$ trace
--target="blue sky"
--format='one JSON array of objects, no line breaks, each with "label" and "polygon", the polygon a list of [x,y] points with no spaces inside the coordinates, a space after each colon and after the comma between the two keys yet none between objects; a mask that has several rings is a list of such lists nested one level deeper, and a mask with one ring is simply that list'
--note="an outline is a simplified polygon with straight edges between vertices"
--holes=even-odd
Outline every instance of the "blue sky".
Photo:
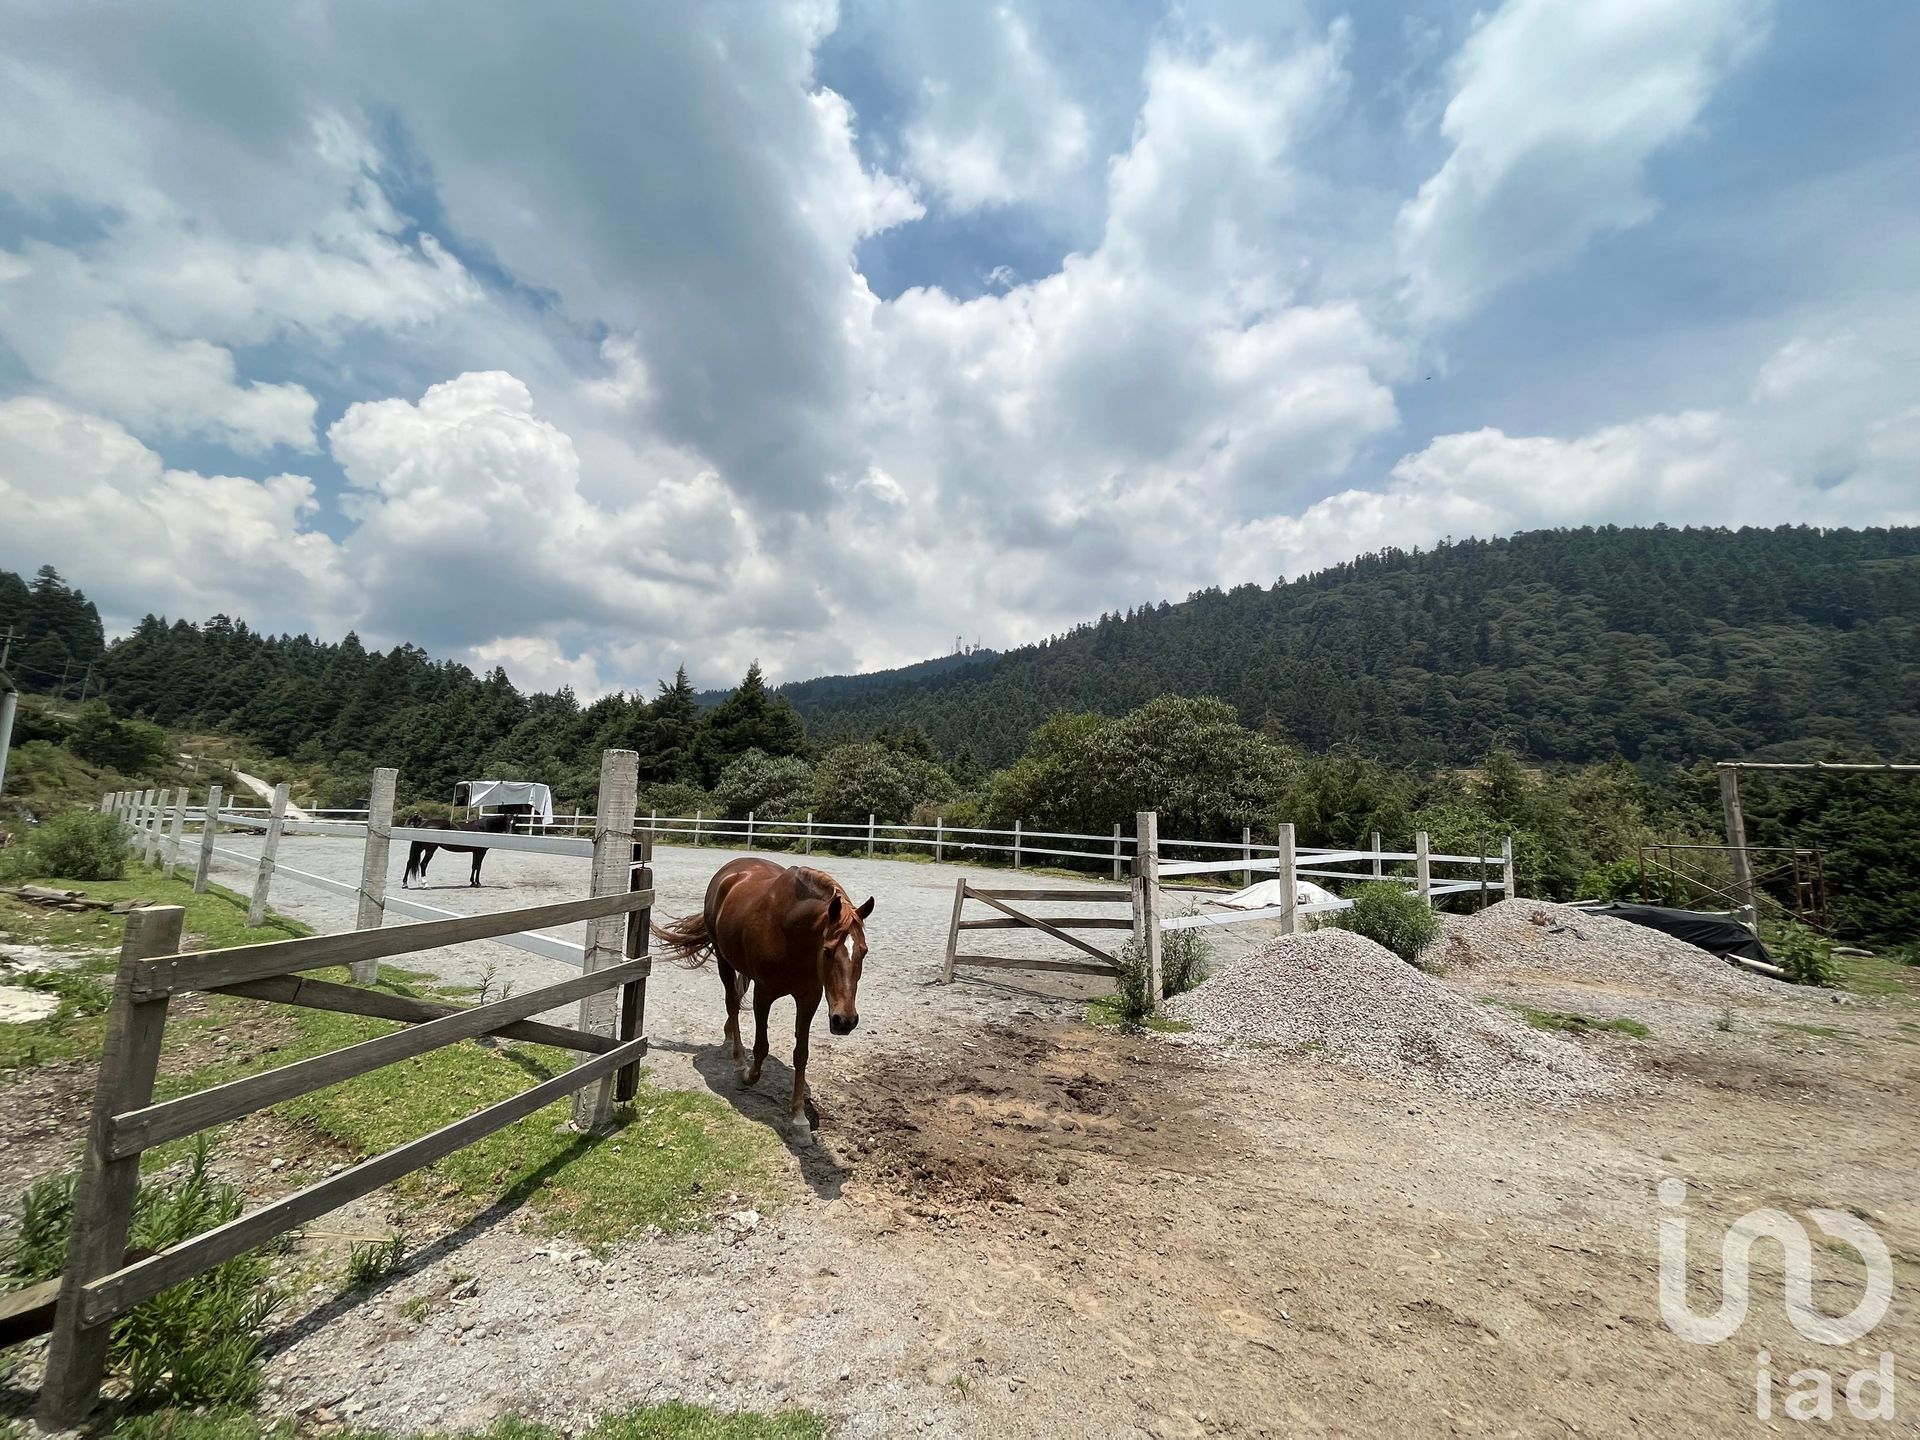
[{"label": "blue sky", "polygon": [[540,686],[644,687],[682,662],[701,684],[726,683],[756,657],[781,679],[907,662],[968,637],[1013,644],[1097,613],[1218,583],[1267,582],[1381,546],[1570,523],[1913,523],[1920,518],[1920,336],[1911,256],[1920,252],[1920,9],[1888,0],[1834,7],[1752,0],[1514,0],[1476,5],[813,3],[735,6],[310,5],[0,6],[0,566],[60,565],[121,626],[148,610],[419,644]]}]

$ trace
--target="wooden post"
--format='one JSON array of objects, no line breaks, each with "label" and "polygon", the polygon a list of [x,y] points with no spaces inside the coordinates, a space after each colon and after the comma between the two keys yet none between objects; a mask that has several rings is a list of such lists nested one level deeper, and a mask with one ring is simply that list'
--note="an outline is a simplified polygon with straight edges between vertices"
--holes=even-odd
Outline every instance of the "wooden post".
[{"label": "wooden post", "polygon": [[937,814],[935,828],[934,857],[937,863],[943,860],[944,848],[944,817]]},{"label": "wooden post", "polygon": [[[637,800],[638,753],[630,750],[609,750],[603,753],[593,845],[591,896],[628,894],[632,875],[635,809]],[[622,962],[628,929],[623,916],[613,916],[589,922],[582,972],[586,975]],[[610,1123],[614,1077],[609,1075],[575,1093],[572,1110],[572,1127],[582,1131],[598,1131]],[[577,1028],[593,1034],[613,1035],[612,995],[604,993],[581,998]],[[583,1055],[577,1064],[593,1057]]]},{"label": "wooden post", "polygon": [[1251,826],[1243,826],[1243,861],[1245,865],[1242,874],[1242,888],[1250,887],[1254,882],[1252,866]]},{"label": "wooden post", "polygon": [[1515,894],[1515,880],[1512,836],[1509,834],[1503,838],[1502,853],[1503,877],[1503,899],[1513,898]]},{"label": "wooden post", "polygon": [[[644,1034],[646,981],[637,978],[620,987],[620,1013],[617,1037],[623,1044]],[[653,884],[651,864],[654,835],[650,829],[635,838],[631,851],[629,892],[651,889]],[[650,942],[651,906],[646,909],[630,912],[626,918],[625,957],[630,960],[647,956]],[[637,1060],[616,1071],[614,1101],[620,1104],[631,1103],[637,1094],[640,1066]]]},{"label": "wooden post", "polygon": [[81,1315],[82,1288],[123,1265],[139,1181],[140,1155],[109,1160],[112,1116],[151,1104],[167,1009],[166,998],[136,1004],[132,997],[136,975],[144,961],[179,952],[185,911],[180,907],[153,907],[128,913],[114,995],[110,1003],[85,1152],[73,1200],[73,1216],[38,1414],[40,1426],[57,1431],[77,1425],[97,1403],[105,1368],[111,1321],[86,1326]]},{"label": "wooden post", "polygon": [[804,853],[810,855],[812,851],[814,820],[814,812],[807,812],[804,845]]},{"label": "wooden post", "polygon": [[1298,917],[1297,910],[1298,888],[1295,836],[1295,826],[1290,822],[1282,822],[1278,827],[1278,871],[1281,911],[1279,922],[1282,935],[1292,935],[1298,933]]},{"label": "wooden post", "polygon": [[158,869],[163,863],[169,812],[173,803],[175,791],[169,788],[158,791],[157,800],[151,815],[146,843],[146,860]]},{"label": "wooden post", "polygon": [[278,843],[281,835],[289,789],[288,782],[281,782],[274,787],[268,824],[258,865],[247,917],[248,927],[257,927],[264,924]]},{"label": "wooden post", "polygon": [[1022,867],[1023,857],[1022,822],[1016,818],[1013,830],[1013,868],[1019,871]]},{"label": "wooden post", "polygon": [[874,858],[875,834],[875,815],[870,812],[869,816],[867,846],[867,856],[870,860]]},{"label": "wooden post", "polygon": [[151,840],[152,836],[153,819],[156,812],[156,799],[166,792],[149,789],[144,792],[136,821],[136,841],[139,857],[143,864],[151,864],[153,859]]},{"label": "wooden post", "polygon": [[1375,831],[1371,835],[1372,861],[1372,872],[1375,880],[1383,879],[1383,839],[1381,832]]},{"label": "wooden post", "polygon": [[187,803],[188,788],[182,786],[175,793],[168,838],[166,846],[163,874],[166,879],[171,880],[178,865]]},{"label": "wooden post", "polygon": [[222,802],[222,786],[213,783],[209,789],[205,805],[193,886],[194,893],[205,893],[209,887],[210,871],[218,828],[218,818]]},{"label": "wooden post", "polygon": [[[356,930],[378,929],[383,925],[386,887],[390,864],[391,829],[397,784],[397,768],[381,767],[374,771],[370,793],[366,834],[357,902]],[[350,976],[355,984],[372,985],[378,981],[378,959],[353,962]]]},{"label": "wooden post", "polygon": [[1118,882],[1122,877],[1122,827],[1117,821],[1113,827],[1112,868],[1112,878]]},{"label": "wooden post", "polygon": [[1431,907],[1430,841],[1428,832],[1423,830],[1416,833],[1415,839],[1416,861],[1416,892],[1421,900]]},{"label": "wooden post", "polygon": [[956,881],[954,902],[942,970],[942,984],[949,984],[953,982],[960,921],[967,893],[967,879],[963,876]]},{"label": "wooden post", "polygon": [[695,817],[693,845],[698,848],[702,845],[701,832],[704,811],[697,809]]},{"label": "wooden post", "polygon": [[106,792],[102,797],[99,807],[100,813],[107,814],[111,814],[112,802],[114,797],[112,792]]},{"label": "wooden post", "polygon": [[1148,1000],[1150,1013],[1157,1011],[1163,990],[1161,914],[1158,880],[1157,812],[1147,811],[1136,813],[1136,850],[1134,870],[1134,931],[1145,952],[1148,972]]},{"label": "wooden post", "polygon": [[1720,770],[1720,781],[1727,842],[1731,853],[1734,895],[1745,913],[1745,923],[1752,927],[1757,924],[1754,889],[1739,789],[1738,771],[1730,766]]}]

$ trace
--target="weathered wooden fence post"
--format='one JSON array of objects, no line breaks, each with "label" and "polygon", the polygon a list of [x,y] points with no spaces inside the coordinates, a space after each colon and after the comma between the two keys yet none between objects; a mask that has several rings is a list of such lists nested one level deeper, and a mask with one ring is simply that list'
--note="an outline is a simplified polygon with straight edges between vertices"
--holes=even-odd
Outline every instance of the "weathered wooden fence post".
[{"label": "weathered wooden fence post", "polygon": [[703,817],[703,811],[697,808],[694,820],[694,846],[698,849],[702,844],[701,832]]},{"label": "weathered wooden fence post", "polygon": [[1252,864],[1251,826],[1243,826],[1243,857],[1244,867],[1242,873],[1242,888],[1249,887],[1254,883]]},{"label": "weathered wooden fence post", "polygon": [[1277,843],[1278,853],[1278,875],[1281,911],[1279,921],[1281,933],[1287,935],[1298,934],[1298,882],[1296,856],[1295,827],[1292,822],[1281,822],[1278,827]]},{"label": "weathered wooden fence post", "polygon": [[52,1431],[70,1428],[83,1419],[97,1402],[105,1368],[111,1320],[87,1325],[82,1314],[83,1287],[123,1266],[139,1179],[140,1155],[110,1160],[112,1116],[151,1104],[167,1008],[167,998],[135,1003],[133,985],[143,962],[179,952],[185,911],[180,907],[153,907],[128,913],[117,976],[108,1014],[86,1148],[73,1199],[72,1220],[38,1415],[41,1426]]},{"label": "weathered wooden fence post", "polygon": [[221,784],[210,785],[204,809],[193,887],[195,893],[206,893],[210,882],[210,872],[218,829],[218,820],[223,797]]},{"label": "weathered wooden fence post", "polygon": [[144,864],[151,864],[154,858],[152,844],[154,817],[157,812],[156,801],[165,795],[165,790],[148,789],[144,792],[136,822],[136,843],[140,860]]},{"label": "weathered wooden fence post", "polygon": [[1146,957],[1149,1011],[1157,1011],[1162,991],[1162,943],[1158,864],[1157,812],[1146,811],[1136,813],[1136,843],[1133,904],[1134,936],[1141,944]]},{"label": "weathered wooden fence post", "polygon": [[1502,841],[1503,899],[1512,899],[1515,894],[1514,854],[1512,836],[1508,833]]},{"label": "weathered wooden fence post", "polygon": [[1112,866],[1112,878],[1118,882],[1122,877],[1122,827],[1118,821],[1113,826]]},{"label": "weathered wooden fence post", "polygon": [[166,847],[165,843],[170,812],[176,791],[172,789],[160,789],[151,818],[146,845],[148,862],[158,868],[163,864]]},{"label": "weathered wooden fence post", "polygon": [[[635,809],[637,801],[638,753],[630,750],[610,750],[603,752],[593,842],[591,896],[629,894],[633,866]],[[622,962],[628,929],[625,917],[617,915],[589,921],[582,971],[586,975]],[[598,1131],[610,1122],[614,1077],[610,1075],[574,1094],[571,1121],[576,1130]],[[600,1035],[613,1035],[612,995],[605,992],[580,999],[578,1029]]]},{"label": "weathered wooden fence post", "polygon": [[746,820],[746,835],[745,848],[750,851],[754,848],[755,812],[750,810]]},{"label": "weathered wooden fence post", "polygon": [[102,795],[99,807],[100,813],[107,814],[111,814],[112,801],[114,797],[112,792],[108,792]]},{"label": "weathered wooden fence post", "polygon": [[942,969],[942,984],[951,984],[954,978],[959,927],[967,891],[967,882],[964,875],[956,880],[954,904]]},{"label": "weathered wooden fence post", "polygon": [[269,818],[256,873],[247,919],[248,927],[258,927],[265,922],[276,853],[282,830],[289,789],[288,782],[280,782],[273,789]]},{"label": "weathered wooden fence post", "polygon": [[1430,907],[1432,903],[1430,863],[1430,837],[1427,831],[1417,831],[1415,838],[1416,863],[1416,892],[1419,898]]},{"label": "weathered wooden fence post", "polygon": [[867,858],[870,860],[874,858],[875,837],[875,825],[876,817],[870,811],[867,830]]},{"label": "weathered wooden fence post", "polygon": [[[397,784],[397,768],[381,767],[374,771],[369,799],[367,829],[357,901],[356,930],[379,929],[384,923],[385,892],[390,864],[391,831]],[[350,976],[355,984],[372,985],[378,980],[378,959],[353,962]]]},{"label": "weathered wooden fence post", "polygon": [[172,880],[178,864],[187,805],[188,788],[181,786],[175,793],[168,838],[166,846],[163,873],[166,880]]},{"label": "weathered wooden fence post", "polygon": [[[620,986],[620,1013],[617,1037],[623,1043],[644,1035],[646,978],[639,977]],[[650,829],[635,837],[632,845],[629,892],[650,890],[654,884],[651,865],[654,836]],[[647,956],[650,943],[651,905],[645,909],[632,911],[626,916],[624,958],[631,960]],[[614,1097],[615,1103],[626,1104],[636,1097],[640,1070],[639,1060],[635,1060],[616,1071]]]},{"label": "weathered wooden fence post", "polygon": [[1748,849],[1740,795],[1738,770],[1729,766],[1720,770],[1720,782],[1727,846],[1731,854],[1733,893],[1745,913],[1745,923],[1751,926],[1757,923],[1751,861]]},{"label": "weathered wooden fence post", "polygon": [[1483,910],[1487,907],[1489,886],[1487,875],[1488,857],[1486,849],[1484,832],[1476,832],[1476,851],[1478,858],[1477,875],[1479,882],[1479,909]]},{"label": "weathered wooden fence post", "polygon": [[934,857],[937,863],[943,861],[944,851],[944,817],[937,814],[935,826]]},{"label": "weathered wooden fence post", "polygon": [[1016,818],[1013,829],[1013,867],[1016,871],[1022,869],[1023,859],[1023,844],[1022,821]]},{"label": "weathered wooden fence post", "polygon": [[804,845],[804,853],[808,855],[812,854],[814,822],[814,812],[807,812]]},{"label": "weathered wooden fence post", "polygon": [[1383,838],[1381,832],[1375,831],[1371,834],[1372,862],[1372,872],[1375,880],[1383,879]]}]

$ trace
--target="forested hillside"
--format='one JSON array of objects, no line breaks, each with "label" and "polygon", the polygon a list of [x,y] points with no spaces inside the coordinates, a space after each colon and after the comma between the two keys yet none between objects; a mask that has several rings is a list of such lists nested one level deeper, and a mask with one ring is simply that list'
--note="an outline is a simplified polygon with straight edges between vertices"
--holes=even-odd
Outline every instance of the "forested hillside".
[{"label": "forested hillside", "polygon": [[1248,585],[1107,616],[1062,636],[942,673],[859,677],[859,685],[807,682],[782,688],[816,733],[918,724],[949,754],[967,746],[986,764],[1007,764],[1047,716],[1062,710],[1120,714],[1161,693],[1214,695],[1231,703],[1245,724],[1266,728],[1312,750],[1350,743],[1375,756],[1414,763],[1470,762],[1500,741],[1541,760],[1730,758],[1776,748],[1910,754],[1920,747],[1920,528],[1833,532],[1786,527],[1771,530],[1581,529],[1446,544],[1428,552],[1382,552],[1271,589]]},{"label": "forested hillside", "polygon": [[[1350,843],[1377,829],[1405,844],[1421,828],[1455,851],[1513,832],[1525,891],[1549,897],[1635,892],[1643,839],[1715,841],[1720,827],[1714,759],[1762,754],[1913,759],[1920,751],[1920,531],[1557,531],[1362,559],[1283,586],[1217,591],[1103,620],[1026,650],[951,656],[890,674],[828,678],[772,690],[754,666],[735,690],[702,698],[681,673],[649,695],[521,694],[500,669],[483,675],[405,644],[376,654],[350,633],[340,642],[261,634],[227,615],[196,623],[150,616],[108,647],[86,596],[45,568],[31,584],[0,571],[0,631],[15,626],[18,679],[51,699],[29,717],[32,770],[48,795],[70,791],[61,767],[76,759],[151,783],[180,743],[159,730],[220,732],[266,751],[311,805],[360,804],[374,765],[398,766],[403,800],[444,807],[457,780],[486,775],[546,781],[565,808],[592,808],[602,748],[640,752],[643,807],[660,813],[925,822],[1093,831],[1155,808],[1170,835],[1228,840],[1290,820],[1307,843]],[[1895,942],[1920,935],[1920,787],[1899,777],[1768,777],[1749,788],[1751,843],[1822,846],[1841,933]]]}]

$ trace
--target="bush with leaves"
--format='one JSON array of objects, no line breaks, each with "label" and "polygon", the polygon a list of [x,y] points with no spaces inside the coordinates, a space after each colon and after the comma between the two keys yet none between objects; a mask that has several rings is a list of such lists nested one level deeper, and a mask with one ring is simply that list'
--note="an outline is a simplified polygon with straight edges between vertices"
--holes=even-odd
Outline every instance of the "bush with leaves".
[{"label": "bush with leaves", "polygon": [[115,880],[123,877],[130,848],[124,830],[114,817],[92,811],[72,811],[28,832],[21,842],[0,855],[0,876],[11,879],[46,878],[73,880]]},{"label": "bush with leaves", "polygon": [[730,818],[743,819],[751,812],[762,819],[804,814],[813,776],[811,766],[796,756],[773,756],[753,748],[728,763],[715,785],[714,796]]},{"label": "bush with leaves", "polygon": [[[1187,992],[1205,980],[1211,971],[1213,948],[1196,929],[1163,933],[1161,976],[1162,999]],[[1151,987],[1146,949],[1138,939],[1128,939],[1116,953],[1118,984],[1115,1008],[1124,1023],[1141,1023],[1153,1009],[1148,1000]]]},{"label": "bush with leaves", "polygon": [[1397,885],[1387,883],[1363,884],[1351,894],[1351,907],[1336,913],[1333,923],[1339,927],[1367,937],[1410,963],[1418,963],[1419,955],[1441,935],[1440,919],[1422,899]]},{"label": "bush with leaves", "polygon": [[[131,1400],[140,1403],[239,1405],[253,1400],[260,1382],[257,1360],[266,1323],[284,1298],[270,1283],[270,1266],[266,1251],[253,1251],[159,1294],[113,1323],[109,1363],[126,1375]],[[239,1190],[209,1173],[210,1148],[202,1136],[177,1179],[143,1183],[136,1199],[129,1248],[159,1251],[237,1217],[244,1208]],[[7,1288],[20,1288],[59,1274],[73,1218],[74,1174],[40,1180],[22,1195],[20,1223],[0,1250],[0,1266]]]},{"label": "bush with leaves", "polygon": [[1772,952],[1777,963],[1793,983],[1811,986],[1828,986],[1833,982],[1830,942],[1806,925],[1790,921],[1784,928]]}]

